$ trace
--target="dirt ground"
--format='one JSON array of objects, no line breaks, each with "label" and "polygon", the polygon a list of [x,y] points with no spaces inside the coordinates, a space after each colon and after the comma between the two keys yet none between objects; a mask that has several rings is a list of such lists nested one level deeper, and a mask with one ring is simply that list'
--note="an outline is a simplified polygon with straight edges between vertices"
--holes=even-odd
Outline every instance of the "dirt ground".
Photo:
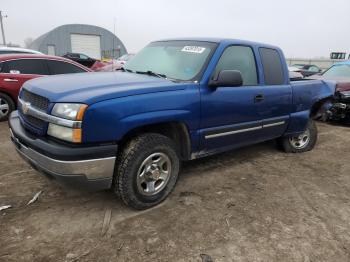
[{"label": "dirt ground", "polygon": [[[7,123],[0,123],[0,205],[13,205],[10,209],[0,211],[0,261],[203,261],[279,261],[333,261],[350,261],[350,128],[319,123],[319,140],[315,150],[302,154],[285,154],[276,149],[274,142],[265,143],[184,164],[176,189],[164,203],[150,210],[140,212],[126,208],[111,192],[88,193],[65,188],[34,171],[19,158],[9,140]],[[39,190],[43,192],[35,203],[26,205]]]}]

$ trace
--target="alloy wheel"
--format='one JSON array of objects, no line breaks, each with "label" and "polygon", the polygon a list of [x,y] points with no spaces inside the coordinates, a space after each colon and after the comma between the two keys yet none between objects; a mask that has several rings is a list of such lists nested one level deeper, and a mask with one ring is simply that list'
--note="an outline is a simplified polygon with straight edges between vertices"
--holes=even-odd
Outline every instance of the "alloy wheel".
[{"label": "alloy wheel", "polygon": [[9,105],[7,101],[5,99],[1,98],[0,99],[0,119],[6,117],[8,115],[9,111]]},{"label": "alloy wheel", "polygon": [[310,132],[308,128],[305,132],[298,136],[289,138],[289,141],[292,146],[297,149],[302,149],[306,147],[310,141]]},{"label": "alloy wheel", "polygon": [[138,170],[137,177],[137,184],[138,190],[142,195],[149,196],[154,195],[158,193],[165,188],[168,182],[171,175],[172,166],[171,165],[171,160],[166,154],[159,152],[152,154],[145,159],[140,166]]}]

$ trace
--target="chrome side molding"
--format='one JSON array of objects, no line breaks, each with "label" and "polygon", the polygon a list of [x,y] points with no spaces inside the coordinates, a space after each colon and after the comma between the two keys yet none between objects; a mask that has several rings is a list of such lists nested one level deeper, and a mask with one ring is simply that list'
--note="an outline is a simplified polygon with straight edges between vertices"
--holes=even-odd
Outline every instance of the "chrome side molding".
[{"label": "chrome side molding", "polygon": [[261,129],[264,127],[260,126],[255,126],[257,127],[245,128],[247,129],[242,129],[231,131],[220,133],[208,135],[205,136],[206,140],[207,139],[218,137],[230,135],[240,133],[247,132],[255,130]]},{"label": "chrome side molding", "polygon": [[269,124],[265,124],[254,127],[247,128],[230,131],[219,133],[207,135],[206,134],[205,139],[207,139],[219,137],[231,135],[240,133],[252,131],[276,126],[283,125],[285,124],[285,121],[281,121],[272,123]]}]

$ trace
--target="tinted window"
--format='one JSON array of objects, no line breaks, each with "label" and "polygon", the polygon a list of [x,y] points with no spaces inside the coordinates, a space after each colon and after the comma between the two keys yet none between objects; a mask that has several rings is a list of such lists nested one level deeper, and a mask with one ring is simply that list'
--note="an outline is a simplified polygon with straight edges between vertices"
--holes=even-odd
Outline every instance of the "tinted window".
[{"label": "tinted window", "polygon": [[216,67],[214,74],[216,76],[220,71],[225,70],[237,70],[241,72],[243,79],[243,85],[257,85],[258,82],[255,59],[252,49],[250,47],[242,46],[231,46],[226,48],[219,61]]},{"label": "tinted window", "polygon": [[265,82],[266,85],[279,85],[284,84],[284,79],[283,68],[281,60],[279,54],[276,50],[267,48],[260,48],[260,53],[264,70],[264,74]]},{"label": "tinted window", "polygon": [[18,59],[20,60],[15,60],[4,62],[3,69],[2,67],[2,72],[7,73],[11,73],[11,71],[19,71],[21,75],[22,74],[33,74],[44,75],[48,75],[48,72],[46,64],[44,60],[38,59]]},{"label": "tinted window", "polygon": [[315,66],[311,66],[309,69],[309,71],[314,72],[319,72],[319,68]]},{"label": "tinted window", "polygon": [[90,58],[85,55],[81,54],[79,54],[80,59],[85,59],[86,60]]},{"label": "tinted window", "polygon": [[74,58],[79,58],[79,55],[77,54],[72,53],[68,53],[64,56]]},{"label": "tinted window", "polygon": [[65,62],[52,60],[49,60],[47,61],[49,66],[50,74],[54,75],[58,74],[62,74],[77,73],[86,72],[86,71],[79,67],[69,63]]}]

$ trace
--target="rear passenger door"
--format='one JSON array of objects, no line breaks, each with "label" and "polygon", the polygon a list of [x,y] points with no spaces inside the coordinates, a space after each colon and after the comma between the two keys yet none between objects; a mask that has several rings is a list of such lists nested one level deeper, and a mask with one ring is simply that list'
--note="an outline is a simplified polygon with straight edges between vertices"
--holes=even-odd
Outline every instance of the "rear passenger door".
[{"label": "rear passenger door", "polygon": [[283,57],[276,49],[261,47],[259,50],[260,57],[263,69],[264,84],[261,90],[262,99],[260,103],[257,103],[257,110],[263,124],[262,135],[266,140],[275,138],[281,136],[286,130],[288,123],[292,105],[292,92],[288,77],[285,73]]},{"label": "rear passenger door", "polygon": [[85,70],[77,66],[67,62],[55,60],[47,60],[47,62],[50,74],[53,75],[62,74],[79,73],[86,72]]}]

